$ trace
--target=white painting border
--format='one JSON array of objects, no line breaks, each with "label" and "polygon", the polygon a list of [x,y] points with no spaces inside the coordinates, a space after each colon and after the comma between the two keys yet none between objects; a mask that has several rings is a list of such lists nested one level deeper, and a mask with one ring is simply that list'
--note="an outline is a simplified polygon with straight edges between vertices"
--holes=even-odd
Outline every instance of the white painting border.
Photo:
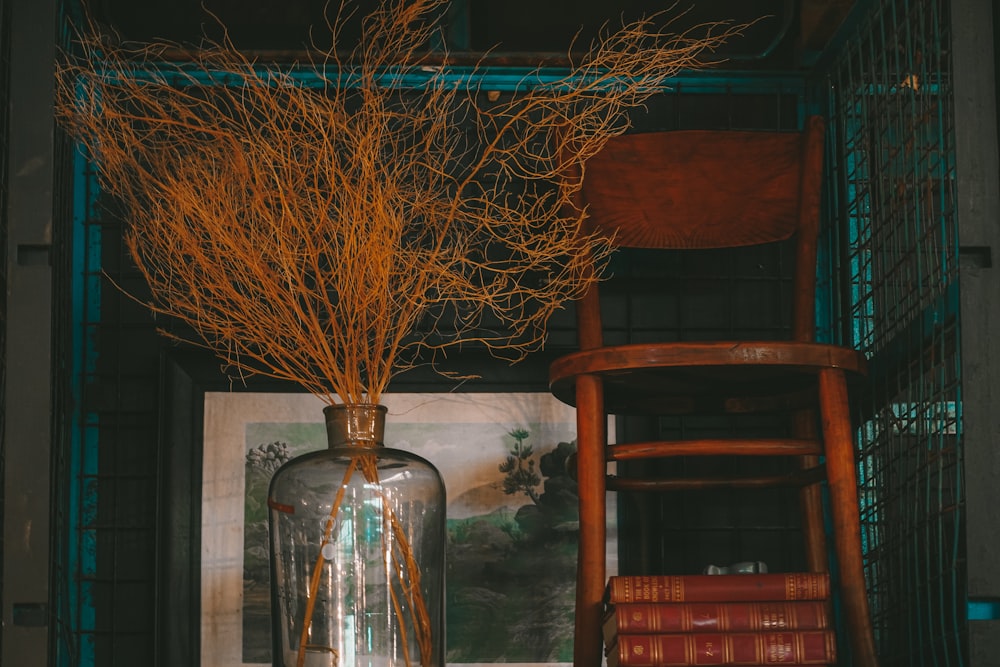
[{"label": "white painting border", "polygon": [[[322,423],[323,402],[311,395],[290,393],[205,392],[201,545],[201,665],[208,667],[268,667],[257,663],[243,663],[243,623],[244,475],[247,446],[245,434],[248,423],[284,423],[305,424]],[[575,440],[575,410],[543,392],[517,392],[509,393],[454,393],[388,394],[382,398],[387,408],[386,444],[393,446],[392,422],[419,423],[469,423],[499,424],[508,430],[530,423],[570,424],[570,437]],[[446,483],[450,500],[477,481],[462,474],[464,470],[475,469],[453,451],[443,458],[422,450],[419,443],[408,443],[408,447],[438,466]],[[614,494],[609,494],[608,557],[609,574],[616,572],[617,552]],[[478,453],[473,442],[463,456],[475,458]],[[503,452],[491,452],[487,454],[495,472],[497,456]]]}]

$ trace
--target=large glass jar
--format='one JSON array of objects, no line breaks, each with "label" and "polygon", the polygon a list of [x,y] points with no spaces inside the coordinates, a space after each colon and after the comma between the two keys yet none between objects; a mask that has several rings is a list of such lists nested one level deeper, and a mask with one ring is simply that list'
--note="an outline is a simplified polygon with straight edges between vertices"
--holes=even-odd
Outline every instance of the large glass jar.
[{"label": "large glass jar", "polygon": [[440,666],[444,664],[444,558],[446,542],[445,487],[435,466],[415,454],[383,446],[385,407],[376,405],[336,405],[324,409],[330,448],[298,457],[278,469],[271,480],[268,499],[270,526],[273,665],[283,667],[333,667]]}]

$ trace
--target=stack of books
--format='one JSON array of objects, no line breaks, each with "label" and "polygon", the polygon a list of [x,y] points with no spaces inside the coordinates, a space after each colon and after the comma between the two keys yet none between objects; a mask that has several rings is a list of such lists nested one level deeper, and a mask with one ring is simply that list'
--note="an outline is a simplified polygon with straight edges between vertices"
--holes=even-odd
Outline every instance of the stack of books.
[{"label": "stack of books", "polygon": [[605,595],[604,641],[608,667],[666,667],[688,665],[831,665],[836,663],[836,642],[831,620],[829,575],[825,573],[765,573],[761,574],[710,575],[613,576],[609,579]]}]

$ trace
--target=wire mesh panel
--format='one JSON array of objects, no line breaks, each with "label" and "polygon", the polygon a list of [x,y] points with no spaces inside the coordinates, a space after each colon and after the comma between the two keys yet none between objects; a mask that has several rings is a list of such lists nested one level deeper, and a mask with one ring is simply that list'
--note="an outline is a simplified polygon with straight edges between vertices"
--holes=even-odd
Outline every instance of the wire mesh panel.
[{"label": "wire mesh panel", "polygon": [[964,610],[962,536],[962,457],[958,331],[958,250],[955,205],[954,134],[951,106],[948,7],[947,0],[883,0],[858,24],[856,34],[847,39],[829,71],[832,185],[830,242],[849,281],[835,297],[831,317],[841,338],[869,355],[871,385],[860,406],[859,467],[863,539],[876,640],[885,665],[963,665]]},{"label": "wire mesh panel", "polygon": [[162,342],[156,336],[153,319],[133,297],[141,295],[139,274],[126,261],[119,222],[107,207],[100,205],[96,184],[81,156],[75,158],[79,174],[74,217],[74,252],[69,261],[74,276],[71,318],[78,324],[70,339],[78,385],[71,389],[78,397],[74,422],[68,427],[66,448],[70,471],[65,507],[72,530],[68,536],[66,565],[72,574],[65,611],[74,636],[64,648],[67,664],[131,665],[142,659],[152,664],[155,657],[156,568],[158,560],[157,510],[159,453],[158,376]]}]

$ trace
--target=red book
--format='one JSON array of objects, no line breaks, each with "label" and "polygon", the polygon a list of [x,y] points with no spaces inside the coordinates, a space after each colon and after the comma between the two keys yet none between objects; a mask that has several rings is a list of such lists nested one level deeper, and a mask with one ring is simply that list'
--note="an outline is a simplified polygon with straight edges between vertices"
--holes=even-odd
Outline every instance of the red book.
[{"label": "red book", "polygon": [[749,601],[816,600],[828,599],[830,595],[829,573],[767,573],[762,574],[710,575],[622,575],[609,577],[604,602],[611,604],[638,602],[716,602]]},{"label": "red book", "polygon": [[704,603],[624,603],[610,606],[604,620],[603,631],[605,642],[610,645],[617,634],[704,632],[781,631],[792,629],[823,629],[830,626],[827,600],[809,601],[783,601]]},{"label": "red book", "polygon": [[608,667],[665,667],[695,665],[769,665],[774,664],[823,665],[836,663],[835,634],[829,630],[798,630],[796,631],[752,633],[714,633],[618,635],[616,644],[609,648],[607,656]]}]

